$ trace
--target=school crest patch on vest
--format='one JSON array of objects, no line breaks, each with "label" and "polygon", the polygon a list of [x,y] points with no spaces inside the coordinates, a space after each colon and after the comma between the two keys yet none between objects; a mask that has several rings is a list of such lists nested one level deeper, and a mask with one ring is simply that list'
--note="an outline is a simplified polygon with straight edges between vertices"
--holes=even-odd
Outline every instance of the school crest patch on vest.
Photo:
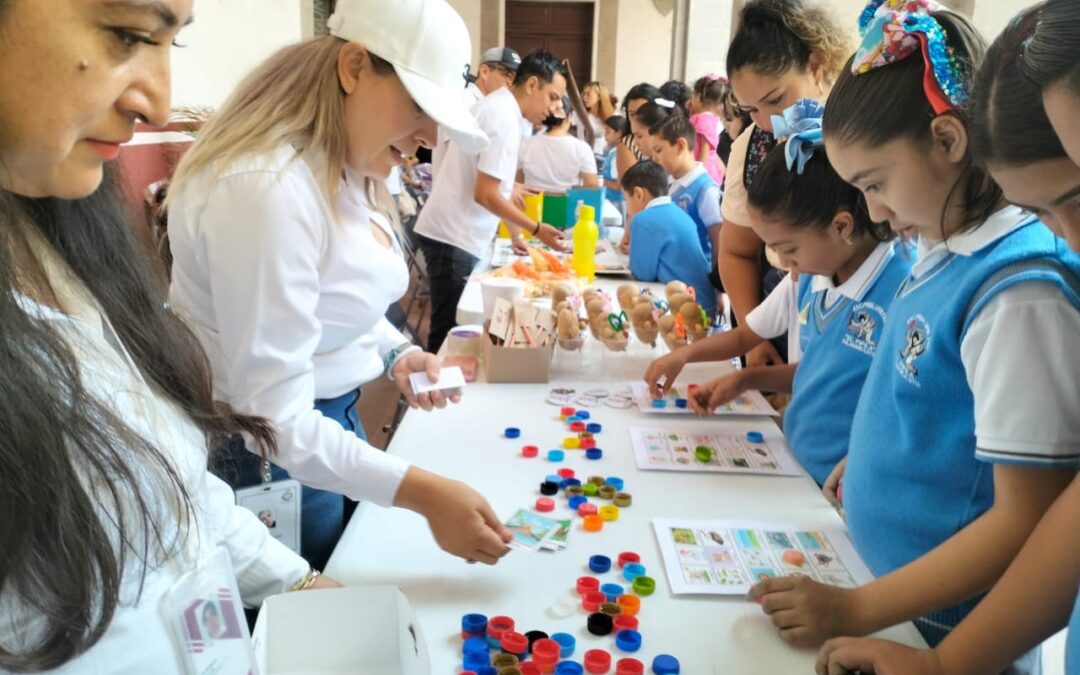
[{"label": "school crest patch on vest", "polygon": [[886,318],[886,311],[876,303],[870,302],[863,302],[855,305],[850,313],[845,334],[842,339],[843,345],[870,356],[874,355]]},{"label": "school crest patch on vest", "polygon": [[905,333],[905,345],[900,351],[899,358],[896,365],[898,371],[909,384],[918,387],[922,387],[918,377],[919,372],[916,361],[926,353],[931,332],[929,324],[923,315],[918,314],[907,319]]}]

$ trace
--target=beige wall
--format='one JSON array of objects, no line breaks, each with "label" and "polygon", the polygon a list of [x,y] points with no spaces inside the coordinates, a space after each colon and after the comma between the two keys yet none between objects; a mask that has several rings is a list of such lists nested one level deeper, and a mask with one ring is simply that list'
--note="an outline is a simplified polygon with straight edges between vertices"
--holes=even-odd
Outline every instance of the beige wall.
[{"label": "beige wall", "polygon": [[197,20],[184,30],[179,39],[187,48],[173,50],[173,106],[219,106],[236,85],[253,67],[282,46],[302,39],[305,25],[304,10],[310,11],[310,4],[297,0],[200,0],[195,9]]},{"label": "beige wall", "polygon": [[[614,83],[606,83],[620,99],[630,87],[639,82],[649,82],[659,85],[669,79],[670,73],[672,35],[674,26],[674,10],[665,15],[658,11],[652,0],[620,0],[618,5],[616,62]],[[601,26],[598,39],[603,40],[610,26]]]}]

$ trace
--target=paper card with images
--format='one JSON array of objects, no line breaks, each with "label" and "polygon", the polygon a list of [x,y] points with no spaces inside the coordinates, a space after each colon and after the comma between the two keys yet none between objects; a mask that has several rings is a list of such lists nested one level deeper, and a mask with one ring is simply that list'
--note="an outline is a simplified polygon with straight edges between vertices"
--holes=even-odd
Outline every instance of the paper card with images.
[{"label": "paper card with images", "polygon": [[511,326],[513,319],[513,305],[509,300],[500,297],[495,299],[493,310],[488,332],[499,343],[505,343],[510,332]]}]

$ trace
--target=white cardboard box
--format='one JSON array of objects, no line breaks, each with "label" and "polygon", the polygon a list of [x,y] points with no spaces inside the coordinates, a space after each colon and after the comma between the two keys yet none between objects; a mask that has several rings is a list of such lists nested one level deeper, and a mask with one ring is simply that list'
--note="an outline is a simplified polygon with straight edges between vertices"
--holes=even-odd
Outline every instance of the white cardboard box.
[{"label": "white cardboard box", "polygon": [[286,593],[268,598],[263,604],[254,629],[253,646],[261,675],[430,675],[430,657],[420,626],[405,595],[395,586],[371,586]]}]

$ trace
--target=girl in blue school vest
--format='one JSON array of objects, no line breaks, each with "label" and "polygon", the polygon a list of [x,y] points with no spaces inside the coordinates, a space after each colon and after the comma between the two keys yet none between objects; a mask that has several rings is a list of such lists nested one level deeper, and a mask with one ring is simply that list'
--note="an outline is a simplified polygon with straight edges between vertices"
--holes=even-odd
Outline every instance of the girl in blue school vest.
[{"label": "girl in blue school vest", "polygon": [[[864,379],[884,329],[888,305],[911,265],[912,250],[896,243],[889,227],[871,222],[858,190],[846,184],[831,167],[821,143],[821,103],[805,98],[772,120],[775,134],[789,137],[769,153],[748,193],[752,226],[756,234],[782,258],[785,267],[798,275],[798,281],[786,277],[760,308],[734,330],[717,334],[653,361],[645,377],[651,388],[663,394],[687,362],[728,360],[773,337],[762,328],[771,322],[780,333],[798,330],[803,356],[797,366],[769,366],[743,369],[700,386],[691,404],[704,413],[749,389],[793,391],[783,427],[790,447],[802,465],[820,486],[846,453],[852,418]],[[793,303],[799,309],[796,327],[757,319],[756,312],[781,313]]]},{"label": "girl in blue school vest", "polygon": [[[852,542],[878,580],[854,590],[837,589],[800,577],[763,582],[751,590],[789,642],[806,645],[839,635],[862,635],[911,619],[932,647],[942,640],[1004,571],[1046,509],[1073,476],[1075,469],[1060,469],[1080,442],[1070,407],[1080,374],[1070,353],[1080,342],[1080,260],[1036,219],[1007,203],[986,170],[972,163],[964,108],[969,76],[984,50],[976,32],[963,17],[924,1],[869,5],[862,18],[863,42],[832,91],[824,120],[826,147],[836,172],[864,193],[871,217],[919,237],[920,257],[889,307],[889,317],[855,412],[842,494]],[[1037,672],[1037,653],[1009,672]]]},{"label": "girl in blue school vest", "polygon": [[[969,109],[972,120],[971,137],[976,160],[986,165],[1010,203],[1023,204],[1068,241],[1073,251],[1080,251],[1080,205],[1075,198],[1061,200],[1080,184],[1080,128],[1072,134],[1078,151],[1071,160],[1062,144],[1069,134],[1064,128],[1060,140],[1044,108],[1042,88],[1052,89],[1062,106],[1057,110],[1074,119],[1080,108],[1080,45],[1075,38],[1076,0],[1052,0],[1022,11],[990,46],[976,76]],[[920,650],[872,638],[840,638],[826,642],[818,656],[818,674],[855,671],[912,675],[940,675],[999,672],[1016,658],[1069,624],[1066,675],[1080,675],[1080,605],[1077,601],[1077,586],[1080,581],[1080,541],[1076,530],[1080,504],[1080,479],[1078,475],[1045,514],[1009,568],[978,606],[936,648]],[[1080,464],[1080,454],[1074,456],[1074,464]]]}]

